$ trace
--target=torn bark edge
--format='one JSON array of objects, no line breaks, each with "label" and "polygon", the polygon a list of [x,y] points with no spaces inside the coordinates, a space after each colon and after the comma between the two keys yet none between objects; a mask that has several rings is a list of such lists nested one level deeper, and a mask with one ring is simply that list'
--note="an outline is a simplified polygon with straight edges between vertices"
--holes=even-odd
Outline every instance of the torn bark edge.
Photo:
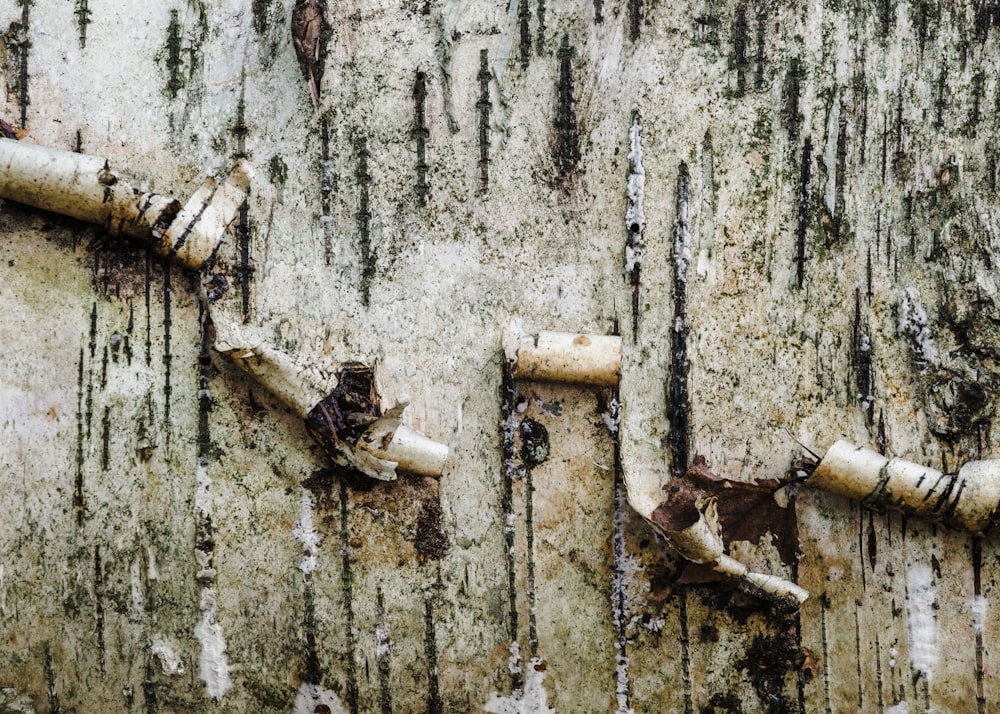
[{"label": "torn bark edge", "polygon": [[563,382],[608,387],[618,386],[622,358],[620,336],[591,335],[542,331],[534,335],[522,336],[508,329],[503,336],[505,356],[512,365],[512,379]]},{"label": "torn bark edge", "polygon": [[634,484],[636,494],[626,481],[630,504],[655,530],[663,535],[674,550],[691,562],[710,565],[717,572],[746,582],[766,596],[779,602],[797,608],[809,598],[809,592],[794,583],[776,576],[750,571],[745,564],[725,554],[717,512],[717,501],[716,497],[700,498],[695,502],[693,513],[676,513],[665,503],[660,503],[650,510],[653,501],[650,497],[654,489],[648,483]]},{"label": "torn bark edge", "polygon": [[[752,572],[742,563],[725,554],[717,513],[717,500],[713,497],[697,500],[693,509],[678,522],[664,508],[664,501],[657,471],[624,473],[628,502],[656,531],[662,534],[680,555],[695,563],[708,563],[718,572],[744,581],[757,591],[777,601],[797,608],[809,597],[808,592],[794,583],[775,576]],[[506,358],[511,365],[512,379],[565,382],[604,387],[618,386],[622,360],[620,336],[600,336],[541,331],[535,335],[523,336],[515,329],[504,330],[503,343]]]},{"label": "torn bark edge", "polygon": [[102,226],[112,235],[124,235],[148,241],[157,253],[193,269],[200,269],[214,254],[248,194],[253,171],[245,160],[238,160],[220,185],[214,178],[208,178],[185,204],[170,196],[137,190],[121,179],[104,158],[43,147],[24,141],[0,139],[0,197]]},{"label": "torn bark edge", "polygon": [[986,531],[1000,518],[1000,460],[969,461],[955,474],[945,474],[935,469],[899,458],[890,459],[874,451],[840,440],[831,446],[810,475],[805,480],[805,484],[857,500],[874,509],[889,508],[919,517],[942,522],[952,527],[976,533]]},{"label": "torn bark edge", "polygon": [[266,342],[253,329],[217,320],[215,350],[224,354],[303,418],[312,434],[335,463],[380,480],[395,480],[397,470],[418,475],[440,477],[450,452],[447,447],[402,424],[400,419],[408,403],[399,403],[383,414],[378,405],[378,396],[374,388],[374,369],[355,363],[342,365],[339,379],[312,365],[296,359]]}]

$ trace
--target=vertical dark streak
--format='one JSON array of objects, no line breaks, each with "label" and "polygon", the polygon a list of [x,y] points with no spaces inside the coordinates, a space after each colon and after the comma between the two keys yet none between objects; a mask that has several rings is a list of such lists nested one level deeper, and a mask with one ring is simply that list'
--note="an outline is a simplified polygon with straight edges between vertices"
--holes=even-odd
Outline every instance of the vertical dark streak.
[{"label": "vertical dark streak", "polygon": [[868,331],[867,322],[862,318],[861,307],[860,289],[855,289],[855,311],[853,323],[853,334],[852,341],[854,354],[853,365],[855,380],[856,393],[866,417],[866,422],[869,427],[874,423],[874,368],[871,339]]},{"label": "vertical dark streak", "polygon": [[413,93],[415,117],[413,131],[416,142],[417,157],[416,168],[417,177],[415,187],[418,203],[421,207],[426,205],[429,188],[427,180],[428,165],[426,159],[426,146],[429,135],[425,117],[425,105],[427,94],[425,73],[417,70],[414,83]]},{"label": "vertical dark streak", "polygon": [[875,653],[876,677],[878,696],[877,707],[879,714],[883,714],[885,706],[883,689],[884,685],[881,658],[881,650],[880,641],[877,631],[875,637]]},{"label": "vertical dark streak", "polygon": [[107,344],[103,348],[100,379],[99,383],[101,391],[105,391],[107,384],[107,375],[109,351]]},{"label": "vertical dark streak", "polygon": [[747,14],[747,7],[745,2],[741,2],[736,7],[732,33],[733,43],[731,66],[736,70],[737,76],[736,94],[741,97],[746,91],[746,74],[749,63],[747,55],[747,48],[749,41],[749,30]]},{"label": "vertical dark streak", "polygon": [[690,427],[689,420],[690,407],[688,377],[689,364],[687,350],[686,298],[687,270],[691,247],[688,220],[689,189],[688,182],[688,166],[682,162],[679,167],[677,181],[676,212],[673,253],[673,316],[671,334],[671,359],[667,392],[667,416],[669,424],[668,440],[671,459],[671,471],[674,477],[681,477],[686,472],[689,460]]},{"label": "vertical dark streak", "polygon": [[832,714],[830,673],[831,669],[827,625],[827,613],[830,603],[827,594],[824,592],[820,597],[823,664],[824,691],[825,709],[825,714]]},{"label": "vertical dark streak", "polygon": [[799,289],[803,288],[804,282],[805,248],[811,198],[811,137],[806,137],[803,148],[798,189],[798,211],[796,233],[796,284]]},{"label": "vertical dark streak", "polygon": [[[197,457],[199,466],[207,466],[214,450],[212,442],[210,425],[211,399],[208,378],[209,359],[198,359],[198,387]],[[195,548],[205,555],[204,572],[212,572],[214,560],[214,527],[210,512],[200,507],[196,508],[195,530]],[[206,357],[210,346],[207,328],[209,317],[205,302],[199,301],[199,338],[200,356]],[[208,576],[207,580],[199,573],[199,577],[204,586],[210,586],[214,576]],[[204,487],[200,484],[196,484],[195,489]],[[169,306],[169,296],[164,301]]]},{"label": "vertical dark streak", "polygon": [[767,21],[766,5],[761,5],[758,9],[756,19],[756,41],[755,68],[754,89],[759,91],[765,88],[765,76],[766,56],[765,52]]},{"label": "vertical dark streak", "polygon": [[784,123],[788,139],[791,154],[797,145],[803,118],[800,108],[800,102],[801,84],[804,72],[799,58],[792,58],[786,71],[784,87],[785,102],[784,111]]},{"label": "vertical dark streak", "polygon": [[870,307],[874,296],[873,287],[872,253],[870,244],[867,249],[866,274],[866,297]]},{"label": "vertical dark streak", "polygon": [[864,525],[865,521],[865,508],[863,504],[858,504],[858,532],[857,536],[858,550],[858,554],[860,562],[861,582],[861,588],[862,592],[866,592],[867,588],[865,564],[865,529]]},{"label": "vertical dark streak", "polygon": [[78,363],[78,397],[76,417],[77,421],[76,456],[76,468],[74,484],[74,495],[73,502],[77,525],[82,526],[84,514],[84,478],[83,474],[84,456],[84,422],[83,418],[84,372],[84,350],[81,345]]},{"label": "vertical dark streak", "polygon": [[594,10],[594,24],[602,24],[604,19],[603,12],[603,0],[594,0],[593,4]]},{"label": "vertical dark streak", "polygon": [[163,294],[164,308],[163,327],[164,351],[162,359],[164,370],[164,419],[165,441],[169,445],[171,432],[170,411],[172,393],[171,380],[171,366],[172,362],[171,345],[171,295],[172,291],[171,282],[171,265],[168,261],[163,264]]},{"label": "vertical dark streak", "polygon": [[833,242],[839,242],[844,236],[843,229],[845,221],[845,194],[847,147],[847,114],[846,107],[841,103],[836,149],[835,186],[833,225]]},{"label": "vertical dark streak", "polygon": [[886,180],[888,159],[888,137],[889,135],[888,120],[886,117],[883,123],[882,139],[881,162],[881,174],[880,172],[881,182],[884,184]]},{"label": "vertical dark streak", "polygon": [[521,67],[526,69],[529,65],[531,49],[531,37],[529,24],[530,16],[530,11],[527,0],[521,0],[518,11],[520,42],[519,46]]},{"label": "vertical dark streak", "polygon": [[637,42],[640,36],[643,21],[644,7],[644,0],[628,0],[629,34],[630,41]]},{"label": "vertical dark streak", "polygon": [[312,574],[307,572],[303,578],[303,627],[306,638],[306,657],[304,678],[306,682],[318,685],[322,682],[323,674],[319,658],[316,635],[317,629],[315,603],[315,595]]},{"label": "vertical dark streak", "polygon": [[[637,345],[638,339],[641,269],[644,247],[643,231],[644,227],[644,216],[642,212],[640,185],[633,186],[633,182],[645,181],[641,162],[641,147],[642,127],[641,116],[638,110],[634,110],[630,130],[629,172],[627,179],[627,189],[625,265],[632,291],[632,329],[633,343]],[[705,140],[709,142],[708,133]]]},{"label": "vertical dark streak", "polygon": [[17,55],[18,87],[20,115],[20,128],[27,129],[27,108],[30,103],[28,85],[29,74],[28,69],[29,50],[32,44],[29,38],[30,16],[30,8],[32,0],[20,0],[22,12],[20,32],[17,38]]},{"label": "vertical dark streak", "polygon": [[110,460],[110,451],[109,446],[111,418],[110,417],[110,407],[105,405],[102,422],[102,440],[101,463],[102,471],[108,472]]},{"label": "vertical dark streak", "polygon": [[365,306],[369,306],[371,285],[375,270],[376,257],[372,251],[370,225],[372,217],[369,200],[369,191],[372,178],[368,171],[368,161],[370,156],[367,146],[367,139],[362,137],[358,150],[358,164],[357,177],[360,189],[360,194],[358,218],[361,259],[361,289],[362,301]]},{"label": "vertical dark streak", "polygon": [[86,395],[86,411],[85,415],[86,429],[86,439],[90,441],[92,433],[93,402],[94,362],[96,354],[97,318],[97,307],[95,302],[92,307],[90,318],[89,345],[89,362]]},{"label": "vertical dark streak", "polygon": [[106,657],[104,633],[105,618],[104,605],[104,574],[99,545],[95,545],[94,552],[94,587],[95,609],[95,620],[99,670],[104,675],[106,666]]},{"label": "vertical dark streak", "polygon": [[559,74],[556,118],[555,122],[556,138],[556,164],[560,178],[565,178],[576,166],[580,158],[579,133],[575,111],[573,68],[574,48],[570,46],[568,33],[563,36],[561,47],[558,52],[559,66]]},{"label": "vertical dark streak", "polygon": [[868,99],[869,92],[866,80],[865,63],[865,52],[862,48],[858,62],[859,68],[854,77],[855,106],[859,106],[858,110],[860,114],[858,134],[858,152],[860,164],[865,165],[867,153],[866,147],[867,141],[868,119]]},{"label": "vertical dark streak", "polygon": [[[986,704],[984,658],[984,646],[983,629],[978,622],[975,631],[975,657],[976,663],[975,667],[977,714],[984,714],[987,710]],[[972,561],[974,592],[976,613],[981,606],[982,590],[983,537],[977,535],[972,538]]]},{"label": "vertical dark streak", "polygon": [[877,450],[879,454],[884,455],[886,454],[887,438],[885,428],[884,414],[882,410],[880,410],[876,439]]},{"label": "vertical dark streak", "polygon": [[440,688],[438,670],[438,658],[435,619],[432,597],[428,596],[425,600],[425,615],[424,619],[425,629],[425,636],[424,651],[428,669],[428,694],[426,714],[443,714],[443,705],[440,695]]},{"label": "vertical dark streak", "polygon": [[183,28],[179,20],[179,13],[177,9],[171,9],[167,32],[167,46],[166,63],[168,73],[167,90],[170,98],[175,99],[183,85],[181,74],[183,63],[181,59],[182,37]]},{"label": "vertical dark streak", "polygon": [[87,37],[87,27],[92,21],[90,18],[92,13],[88,5],[88,0],[76,0],[75,4],[74,13],[76,17],[79,35],[79,45],[81,49],[85,49]]},{"label": "vertical dark streak", "polygon": [[682,682],[684,698],[684,714],[694,714],[694,710],[691,672],[690,639],[687,612],[687,590],[683,589],[678,596],[679,606],[680,641],[682,665]]},{"label": "vertical dark streak", "polygon": [[93,361],[96,355],[97,335],[97,306],[95,301],[92,305],[92,309],[90,315],[89,346],[89,352],[90,360]]},{"label": "vertical dark streak", "polygon": [[480,191],[484,195],[489,189],[490,137],[490,116],[492,105],[490,99],[489,84],[491,75],[488,63],[488,52],[485,48],[480,53],[480,69],[477,76],[479,81],[480,95],[476,105],[479,112],[479,144],[480,156],[479,160],[480,176]]},{"label": "vertical dark streak", "polygon": [[342,561],[341,576],[341,590],[345,611],[346,646],[347,704],[351,714],[358,714],[358,692],[357,671],[355,658],[356,640],[354,625],[353,598],[353,579],[351,566],[348,515],[348,495],[346,481],[340,480],[340,544]]},{"label": "vertical dark streak", "polygon": [[151,252],[147,249],[145,253],[144,295],[145,303],[145,343],[146,365],[151,367],[152,357],[151,328],[151,287],[152,259]]},{"label": "vertical dark streak", "polygon": [[536,40],[536,54],[541,57],[545,55],[545,30],[546,32],[545,17],[546,9],[545,0],[537,0],[537,8],[536,10],[538,30]]},{"label": "vertical dark streak", "polygon": [[[624,533],[624,519],[626,495],[621,455],[620,432],[617,426],[611,432],[614,457],[613,532],[613,543],[614,559],[612,600],[613,608],[613,621],[616,628],[616,690],[618,711],[630,711],[630,683],[628,678],[627,627],[629,619],[627,608],[625,561],[626,548]],[[611,422],[618,425],[620,405],[619,392],[616,387],[612,392],[610,409]]]},{"label": "vertical dark streak", "polygon": [[857,697],[858,695],[857,711],[864,711],[863,684],[861,661],[861,643],[859,606],[854,608],[855,626],[856,650],[855,656],[857,668]]},{"label": "vertical dark streak", "polygon": [[[250,302],[250,283],[252,275],[252,268],[250,264],[250,251],[251,229],[249,215],[249,201],[245,200],[240,207],[235,227],[239,265],[236,271],[237,279],[240,285],[241,303],[241,314],[244,322],[248,321]],[[235,159],[247,157],[246,146],[246,137],[249,132],[245,117],[246,110],[245,103],[245,74],[241,79],[241,89],[237,109],[236,123],[232,131],[236,138],[237,143]]]},{"label": "vertical dark streak", "polygon": [[320,219],[323,232],[323,246],[326,266],[332,265],[333,255],[333,231],[332,198],[335,192],[334,183],[334,165],[331,159],[330,149],[329,120],[325,115],[321,121],[320,189],[321,213]]},{"label": "vertical dark streak", "polygon": [[536,616],[535,612],[536,608],[535,573],[534,548],[533,498],[534,490],[532,468],[524,468],[525,484],[526,551],[528,616],[528,633],[529,657],[533,659],[538,655],[538,640]]},{"label": "vertical dark streak", "polygon": [[[515,450],[515,439],[517,414],[518,390],[510,371],[510,365],[505,361],[503,366],[500,397],[501,401],[501,418],[499,424],[503,470],[501,504],[504,517],[503,529],[506,560],[508,595],[508,631],[511,644],[517,643],[518,633],[517,589],[515,566],[515,517],[513,499],[513,485],[515,480],[521,478],[522,472],[516,463]],[[512,667],[512,684],[514,689],[520,689],[523,682],[520,670]]]},{"label": "vertical dark streak", "polygon": [[388,635],[385,624],[385,609],[384,596],[380,587],[376,589],[376,612],[377,616],[376,633],[376,655],[380,695],[380,714],[392,714],[389,651],[390,647]]},{"label": "vertical dark streak", "polygon": [[47,640],[44,645],[43,664],[43,669],[46,682],[46,687],[48,707],[49,714],[59,714],[61,710],[55,684],[55,674],[50,644]]}]

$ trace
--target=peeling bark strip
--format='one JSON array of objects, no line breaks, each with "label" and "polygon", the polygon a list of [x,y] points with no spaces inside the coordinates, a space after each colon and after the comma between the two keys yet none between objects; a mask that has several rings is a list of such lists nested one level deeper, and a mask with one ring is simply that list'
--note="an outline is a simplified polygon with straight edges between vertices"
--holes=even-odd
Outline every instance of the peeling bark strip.
[{"label": "peeling bark strip", "polygon": [[559,75],[555,126],[556,132],[556,165],[560,178],[566,178],[575,168],[580,159],[579,134],[575,112],[573,69],[574,48],[570,46],[568,33],[563,38],[558,54],[559,62]]},{"label": "peeling bark strip", "polygon": [[320,85],[323,73],[329,31],[325,21],[326,3],[322,0],[296,0],[292,15],[292,30],[293,42],[301,69],[306,80],[314,108],[319,108]]},{"label": "peeling bark strip", "polygon": [[247,162],[238,160],[221,186],[212,178],[207,179],[183,206],[176,199],[154,193],[141,193],[120,179],[104,158],[48,148],[3,138],[0,142],[0,197],[100,225],[112,235],[123,235],[145,239],[161,255],[176,260],[190,268],[198,269],[211,258],[246,197],[252,173]]},{"label": "peeling bark strip", "polygon": [[426,144],[429,137],[429,131],[426,125],[425,106],[427,94],[425,73],[417,70],[415,78],[413,92],[415,115],[413,134],[416,139],[417,158],[416,167],[416,180],[415,189],[419,205],[426,206],[429,187],[427,180],[428,165],[426,161]]},{"label": "peeling bark strip", "polygon": [[949,526],[974,532],[983,532],[995,524],[1000,514],[1000,460],[969,461],[955,474],[947,474],[897,457],[890,460],[874,451],[854,446],[846,441],[837,441],[809,475],[807,464],[805,482],[809,485],[858,500],[870,508],[892,508],[907,514],[943,522]]},{"label": "peeling bark strip", "polygon": [[627,180],[627,204],[625,218],[625,225],[627,234],[625,250],[625,271],[629,278],[632,290],[632,321],[633,343],[637,343],[638,337],[639,305],[641,269],[645,246],[643,235],[645,220],[643,205],[645,176],[642,160],[642,120],[638,110],[634,109],[629,134],[630,151],[628,155],[629,169]]},{"label": "peeling bark strip", "polygon": [[217,320],[215,350],[225,354],[304,419],[310,432],[334,463],[380,480],[394,480],[398,470],[425,476],[440,476],[448,456],[448,448],[401,424],[400,419],[407,403],[400,403],[383,413],[374,384],[374,371],[369,367],[356,363],[345,364],[332,376],[314,364],[296,360],[264,341],[255,330]]},{"label": "peeling bark strip", "polygon": [[480,69],[478,75],[480,95],[476,105],[479,112],[479,144],[480,156],[479,160],[480,174],[480,187],[481,193],[487,193],[489,186],[490,139],[490,114],[492,106],[490,99],[489,83],[491,76],[488,63],[488,51],[484,49],[480,51]]},{"label": "peeling bark strip", "polygon": [[674,316],[671,334],[671,360],[667,394],[667,415],[670,428],[668,439],[671,458],[671,473],[676,477],[681,477],[687,471],[690,436],[689,413],[690,408],[688,378],[689,363],[687,354],[686,297],[687,271],[691,256],[692,242],[689,227],[688,207],[689,203],[688,170],[686,163],[682,162],[678,168],[675,231],[673,253],[674,274],[673,279]]}]

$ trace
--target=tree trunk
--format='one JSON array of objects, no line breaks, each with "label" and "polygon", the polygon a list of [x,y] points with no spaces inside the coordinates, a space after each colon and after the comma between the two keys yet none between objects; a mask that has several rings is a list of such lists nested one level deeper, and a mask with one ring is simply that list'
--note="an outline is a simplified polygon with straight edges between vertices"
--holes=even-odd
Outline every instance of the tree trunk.
[{"label": "tree trunk", "polygon": [[[244,156],[255,169],[250,198],[212,265],[199,275],[89,225],[7,202],[0,211],[0,445],[6,509],[0,530],[0,711],[458,712],[987,712],[1000,708],[997,685],[996,536],[968,534],[801,486],[780,492],[790,502],[768,536],[732,540],[727,551],[755,570],[795,581],[812,596],[795,612],[725,580],[704,583],[627,504],[624,481],[635,474],[666,484],[702,456],[715,474],[739,482],[781,478],[806,447],[820,454],[839,438],[953,473],[967,461],[1000,456],[993,420],[1000,386],[1000,215],[997,208],[999,10],[992,2],[739,2],[401,0],[397,3],[200,0],[162,3],[0,0],[2,117],[29,142],[107,157],[137,188],[186,197]],[[377,364],[384,409],[407,396],[405,423],[452,448],[443,477],[374,482],[332,469],[297,416],[212,349],[213,318],[255,325],[279,348],[319,368],[353,360]],[[619,388],[511,380],[502,349],[503,330],[622,334],[623,364]]]}]

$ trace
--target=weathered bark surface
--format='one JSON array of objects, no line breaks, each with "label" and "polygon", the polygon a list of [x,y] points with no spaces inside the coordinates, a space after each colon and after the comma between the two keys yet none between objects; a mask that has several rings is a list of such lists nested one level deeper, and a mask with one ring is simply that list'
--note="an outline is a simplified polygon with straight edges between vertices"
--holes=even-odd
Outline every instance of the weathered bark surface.
[{"label": "weathered bark surface", "polygon": [[[733,543],[732,554],[755,570],[793,579],[813,594],[796,617],[722,584],[686,585],[680,562],[624,502],[623,475],[650,472],[665,483],[701,453],[717,475],[738,481],[780,477],[805,444],[820,451],[840,437],[945,470],[1000,453],[993,422],[1000,376],[997,189],[1000,11],[990,2],[524,2],[330,2],[317,110],[292,43],[292,0],[133,2],[0,0],[2,118],[40,144],[110,157],[138,187],[185,196],[244,154],[257,169],[249,204],[207,276],[186,272],[82,224],[5,203],[0,211],[0,456],[5,514],[0,521],[0,711],[91,711],[338,711],[542,711],[539,691],[556,712],[893,711],[984,712],[998,709],[997,535],[970,536],[801,488],[796,501],[801,559],[787,566],[772,543]],[[300,421],[213,351],[203,301],[212,272],[230,285],[214,308],[259,327],[280,349],[323,363],[378,360],[386,403],[409,396],[408,424],[453,448],[444,478],[364,484],[329,471]],[[510,327],[624,335],[618,435],[608,429],[609,390],[503,381],[501,332]],[[644,223],[626,227],[633,112],[641,116]]]}]

